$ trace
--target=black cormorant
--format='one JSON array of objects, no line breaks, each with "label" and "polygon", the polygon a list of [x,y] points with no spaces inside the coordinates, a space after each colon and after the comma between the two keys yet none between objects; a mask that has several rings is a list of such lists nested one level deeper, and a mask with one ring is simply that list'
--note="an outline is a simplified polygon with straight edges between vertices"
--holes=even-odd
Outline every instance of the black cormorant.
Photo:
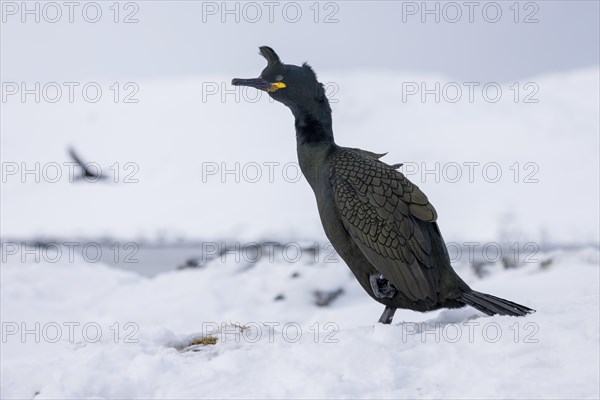
[{"label": "black cormorant", "polygon": [[501,315],[522,316],[535,311],[527,307],[493,296],[472,290],[453,270],[445,244],[436,221],[437,213],[423,192],[396,169],[399,165],[389,165],[379,160],[383,155],[359,149],[340,147],[334,141],[330,106],[323,86],[310,66],[305,63],[301,66],[284,64],[270,47],[262,46],[259,53],[266,58],[268,64],[259,77],[252,79],[233,79],[232,85],[253,87],[268,92],[271,97],[289,107],[295,118],[298,160],[303,174],[314,191],[322,224],[329,240],[353,273],[362,287],[371,297],[386,306],[379,322],[390,324],[397,307],[423,312],[443,308],[457,308],[469,305],[488,315]]}]

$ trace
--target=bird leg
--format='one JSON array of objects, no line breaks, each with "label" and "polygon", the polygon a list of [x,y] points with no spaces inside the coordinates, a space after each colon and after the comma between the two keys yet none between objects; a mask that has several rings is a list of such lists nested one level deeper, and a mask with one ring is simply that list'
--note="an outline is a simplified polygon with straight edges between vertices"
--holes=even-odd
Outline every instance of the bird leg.
[{"label": "bird leg", "polygon": [[369,277],[369,281],[375,297],[380,298],[390,298],[394,297],[397,293],[397,289],[381,274],[371,274]]},{"label": "bird leg", "polygon": [[391,324],[396,308],[391,308],[393,307],[386,306],[386,307],[380,318],[378,322],[384,324]]}]

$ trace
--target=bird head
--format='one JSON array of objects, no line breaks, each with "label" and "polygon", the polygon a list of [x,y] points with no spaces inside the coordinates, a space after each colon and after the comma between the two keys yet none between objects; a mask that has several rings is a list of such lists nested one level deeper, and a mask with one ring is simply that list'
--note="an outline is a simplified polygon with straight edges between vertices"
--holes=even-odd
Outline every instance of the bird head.
[{"label": "bird head", "polygon": [[301,66],[285,64],[280,61],[279,57],[271,47],[263,46],[259,48],[261,54],[267,61],[267,65],[258,78],[246,79],[236,78],[232,80],[232,85],[237,86],[247,86],[266,91],[273,99],[282,103],[291,108],[295,108],[299,106],[309,106],[313,103],[326,101],[325,93],[323,85],[318,82],[316,75],[310,66],[305,63]]}]

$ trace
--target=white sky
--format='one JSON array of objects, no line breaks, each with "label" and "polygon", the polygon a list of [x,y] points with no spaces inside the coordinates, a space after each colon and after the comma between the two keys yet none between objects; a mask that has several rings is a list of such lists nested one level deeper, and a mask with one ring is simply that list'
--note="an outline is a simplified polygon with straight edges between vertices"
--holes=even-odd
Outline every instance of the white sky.
[{"label": "white sky", "polygon": [[[314,1],[259,1],[255,2],[149,1],[120,2],[116,17],[114,1],[76,2],[72,9],[73,23],[69,22],[69,6],[63,3],[3,1],[1,35],[1,81],[63,81],[83,79],[139,79],[212,74],[252,77],[260,72],[265,62],[257,55],[257,47],[264,44],[271,45],[287,63],[309,61],[317,71],[377,68],[442,74],[465,81],[508,81],[540,74],[599,64],[599,3],[595,1],[550,1],[520,2],[516,8],[513,1],[485,2],[428,2],[426,8],[439,10],[437,14],[423,14],[423,2],[376,1],[321,2],[315,7]],[[88,22],[83,17],[93,20],[96,14],[96,3],[103,13],[96,24]],[[122,23],[128,14],[138,23]],[[23,4],[34,13],[23,13]],[[457,18],[457,10],[462,14],[456,23],[449,22]]]}]

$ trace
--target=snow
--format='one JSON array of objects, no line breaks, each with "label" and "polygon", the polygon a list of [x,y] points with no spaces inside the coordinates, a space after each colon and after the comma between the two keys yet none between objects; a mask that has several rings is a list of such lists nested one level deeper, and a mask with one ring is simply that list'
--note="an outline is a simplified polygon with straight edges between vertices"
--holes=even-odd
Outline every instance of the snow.
[{"label": "snow", "polygon": [[[230,76],[209,76],[157,81],[138,81],[137,103],[113,102],[112,82],[99,82],[104,96],[96,103],[86,103],[78,90],[71,104],[65,94],[58,103],[34,102],[31,94],[23,104],[17,94],[3,103],[1,150],[3,173],[1,232],[7,238],[106,236],[135,240],[159,238],[213,240],[223,238],[246,240],[283,237],[324,240],[312,192],[302,176],[299,180],[292,117],[284,106],[272,103],[263,93],[257,102],[254,89],[233,89]],[[599,221],[599,69],[592,68],[519,80],[519,95],[514,102],[514,82],[502,83],[502,96],[496,104],[483,99],[481,81],[471,104],[464,82],[456,82],[462,89],[461,101],[454,103],[442,100],[437,104],[431,95],[422,103],[419,95],[402,96],[402,84],[426,82],[427,88],[454,82],[446,77],[384,71],[347,72],[321,71],[315,66],[321,81],[328,84],[334,115],[334,130],[339,144],[390,154],[384,159],[391,163],[404,162],[407,175],[424,190],[440,215],[439,222],[447,241],[498,240],[507,227],[527,240],[597,244],[600,238]],[[67,147],[72,144],[86,161],[97,163],[117,183],[70,184]],[[524,102],[533,89],[525,84],[537,84],[536,103]],[[58,163],[62,176],[53,184],[54,172],[50,163]],[[256,71],[239,71],[240,76],[251,76],[263,66],[259,57]],[[35,173],[24,172],[34,168],[39,163],[39,184]],[[423,172],[438,168],[438,177]],[[502,174],[498,182],[493,182],[498,167]],[[453,182],[458,164],[459,180]],[[471,183],[469,165],[473,167]]]},{"label": "snow", "polygon": [[[456,267],[472,287],[534,307],[538,312],[524,318],[484,316],[475,309],[444,310],[423,314],[399,309],[391,326],[375,324],[383,308],[366,296],[342,263],[291,263],[263,260],[248,270],[233,262],[212,262],[203,268],[168,272],[150,278],[98,264],[91,265],[78,259],[75,263],[6,263],[1,268],[2,362],[2,398],[70,399],[99,398],[340,398],[599,398],[599,251],[595,249],[550,254],[554,262],[544,269],[534,262],[513,270],[503,270],[498,263],[487,278],[479,280],[464,264]],[[314,306],[313,289],[332,290],[341,286],[345,293],[329,307]],[[190,341],[203,335],[217,337],[217,344],[186,347]],[[33,332],[22,337],[24,328],[39,334],[39,344]],[[273,301],[278,293],[285,294],[285,301]],[[233,324],[243,324],[248,328],[241,333]]]},{"label": "snow", "polygon": [[[520,249],[519,268],[504,269],[500,261],[484,266],[483,279],[474,274],[465,253],[455,261],[459,274],[475,289],[538,309],[525,318],[487,317],[471,308],[424,313],[398,310],[391,326],[375,324],[384,308],[365,294],[342,261],[325,257],[286,262],[281,255],[252,264],[229,254],[200,268],[177,270],[165,254],[142,249],[138,263],[125,270],[84,260],[78,250],[74,259],[34,260],[24,252],[9,256],[5,241],[44,238],[63,240],[117,238],[142,244],[184,241],[189,246],[169,250],[181,252],[181,262],[198,250],[189,244],[278,240],[284,243],[325,242],[312,191],[297,170],[292,116],[286,108],[252,92],[231,92],[230,77],[220,76],[137,82],[139,103],[113,102],[110,82],[98,82],[106,93],[98,103],[60,101],[56,103],[10,100],[2,103],[0,153],[2,160],[0,231],[3,241],[0,275],[1,363],[1,398],[71,399],[100,398],[599,398],[599,248],[599,68],[591,68],[522,80],[519,102],[513,100],[512,82],[502,83],[502,100],[492,104],[477,96],[473,102],[420,101],[417,95],[402,101],[402,84],[426,82],[428,86],[451,81],[446,77],[384,71],[337,72],[318,70],[321,81],[330,83],[336,139],[340,145],[390,153],[383,159],[391,163],[404,162],[403,171],[422,188],[437,209],[444,238],[464,249],[469,242],[515,244]],[[67,149],[71,144],[85,160],[99,164],[113,182],[70,183]],[[344,293],[328,307],[315,306],[315,292],[340,290]],[[537,103],[522,102],[528,81],[538,86]],[[488,163],[499,167],[502,175],[496,183],[481,171]],[[527,243],[534,243],[539,249],[527,263]],[[452,182],[451,168],[459,165],[459,182]],[[198,344],[199,339],[217,338],[216,344]],[[209,96],[204,89],[216,85],[218,93]],[[62,176],[52,181],[56,164]],[[437,168],[439,177],[422,173]],[[474,165],[473,180],[466,165]]]}]

